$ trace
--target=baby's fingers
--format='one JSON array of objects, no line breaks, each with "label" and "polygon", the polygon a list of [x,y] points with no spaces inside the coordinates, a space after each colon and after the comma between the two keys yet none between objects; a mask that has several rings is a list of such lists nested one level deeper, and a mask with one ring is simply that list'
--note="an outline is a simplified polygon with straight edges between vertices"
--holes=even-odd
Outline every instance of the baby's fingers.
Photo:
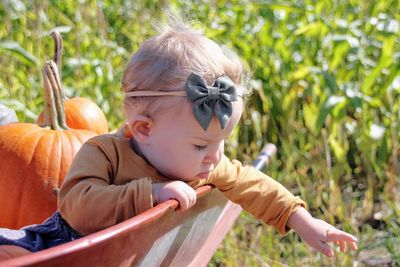
[{"label": "baby's fingers", "polygon": [[184,193],[177,195],[176,198],[179,203],[179,206],[178,211],[182,211],[188,209],[190,206],[190,200],[188,196],[185,194]]},{"label": "baby's fingers", "polygon": [[357,250],[357,244],[354,242],[338,241],[334,243],[338,245],[339,245],[340,250],[341,252],[345,252],[346,251],[346,247],[348,247],[352,250]]},{"label": "baby's fingers", "polygon": [[180,207],[178,210],[178,211],[182,211],[186,210],[195,205],[197,198],[195,190],[189,187],[188,189],[183,191],[180,197],[180,199],[178,199],[179,204],[180,202]]},{"label": "baby's fingers", "polygon": [[333,230],[329,230],[326,232],[324,241],[327,242],[332,242],[338,245],[339,245],[340,250],[341,252],[345,252],[347,245],[352,250],[357,250],[357,246],[356,243],[357,239],[353,236],[340,230],[335,229]]},{"label": "baby's fingers", "polygon": [[339,245],[340,249],[341,252],[345,252],[346,248],[346,242],[342,241],[339,241]]},{"label": "baby's fingers", "polygon": [[348,242],[357,242],[357,239],[353,236],[352,235],[342,231],[335,229],[333,230],[327,230],[325,234],[324,241],[327,242],[343,242],[341,241]]},{"label": "baby's fingers", "polygon": [[334,255],[334,253],[331,247],[327,244],[321,241],[318,241],[313,247],[316,249],[320,252],[324,254],[329,257],[333,257]]},{"label": "baby's fingers", "polygon": [[349,242],[348,245],[349,246],[351,250],[357,250],[358,248],[356,242]]},{"label": "baby's fingers", "polygon": [[188,192],[189,206],[189,208],[195,205],[196,203],[197,198],[197,194],[196,194],[195,190],[191,190],[194,192]]}]

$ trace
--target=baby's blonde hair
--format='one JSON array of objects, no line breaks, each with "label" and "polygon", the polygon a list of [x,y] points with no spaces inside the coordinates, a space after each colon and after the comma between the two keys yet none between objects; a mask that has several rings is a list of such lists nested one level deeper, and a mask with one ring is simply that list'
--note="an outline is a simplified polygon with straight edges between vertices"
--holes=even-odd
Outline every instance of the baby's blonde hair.
[{"label": "baby's blonde hair", "polygon": [[[188,77],[192,72],[200,75],[206,80],[208,85],[212,85],[216,78],[224,74],[228,76],[236,85],[243,95],[248,94],[249,90],[244,86],[245,80],[243,65],[235,53],[228,49],[220,46],[213,41],[205,37],[203,33],[190,27],[180,19],[176,17],[171,17],[168,23],[159,27],[159,34],[145,41],[131,59],[123,75],[122,85],[124,92],[139,91],[175,91],[184,90],[186,81]],[[182,101],[183,97],[126,97],[124,101],[125,111],[128,117],[132,114],[142,114],[151,117],[161,107],[165,107],[175,105]]]}]

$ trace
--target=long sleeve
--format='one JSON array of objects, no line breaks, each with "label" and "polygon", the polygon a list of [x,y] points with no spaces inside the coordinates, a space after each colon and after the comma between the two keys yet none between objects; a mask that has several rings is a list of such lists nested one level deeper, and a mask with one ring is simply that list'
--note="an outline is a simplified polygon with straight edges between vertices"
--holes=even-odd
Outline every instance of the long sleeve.
[{"label": "long sleeve", "polygon": [[109,141],[105,138],[92,139],[85,143],[75,158],[60,190],[59,199],[59,210],[63,217],[76,231],[84,235],[92,233],[123,221],[152,207],[151,183],[151,179],[145,176],[145,171],[142,166],[133,164],[135,161],[134,155],[129,156],[129,153],[134,154],[130,150],[129,145],[116,142]]},{"label": "long sleeve", "polygon": [[242,206],[247,211],[257,218],[274,227],[283,235],[289,230],[286,226],[287,221],[291,213],[300,206],[306,207],[306,203],[292,194],[282,185],[263,173],[250,166],[244,166],[238,161],[234,160],[230,161],[225,155],[209,178],[193,186],[198,186],[206,183],[214,185],[232,201]]}]

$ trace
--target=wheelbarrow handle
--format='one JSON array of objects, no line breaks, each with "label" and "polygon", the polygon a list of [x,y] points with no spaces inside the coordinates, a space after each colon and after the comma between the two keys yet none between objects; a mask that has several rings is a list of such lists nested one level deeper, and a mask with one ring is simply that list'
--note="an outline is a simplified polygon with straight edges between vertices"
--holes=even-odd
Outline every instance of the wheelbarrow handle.
[{"label": "wheelbarrow handle", "polygon": [[268,165],[272,157],[276,154],[277,150],[277,148],[274,144],[270,143],[267,143],[263,148],[260,153],[257,157],[252,163],[253,167],[257,169],[257,170],[261,170],[266,166]]}]

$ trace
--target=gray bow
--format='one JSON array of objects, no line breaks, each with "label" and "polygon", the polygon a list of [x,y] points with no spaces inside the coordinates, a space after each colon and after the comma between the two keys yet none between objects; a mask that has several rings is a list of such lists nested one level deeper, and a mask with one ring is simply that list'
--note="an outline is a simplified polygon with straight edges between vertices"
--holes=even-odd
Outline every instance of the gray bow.
[{"label": "gray bow", "polygon": [[188,99],[193,103],[193,112],[195,117],[204,130],[207,130],[214,114],[216,115],[220,123],[222,130],[226,127],[232,115],[232,101],[236,101],[238,97],[234,83],[225,75],[221,76],[214,82],[213,86],[208,86],[204,78],[194,73],[191,73],[186,82],[186,90]]}]

